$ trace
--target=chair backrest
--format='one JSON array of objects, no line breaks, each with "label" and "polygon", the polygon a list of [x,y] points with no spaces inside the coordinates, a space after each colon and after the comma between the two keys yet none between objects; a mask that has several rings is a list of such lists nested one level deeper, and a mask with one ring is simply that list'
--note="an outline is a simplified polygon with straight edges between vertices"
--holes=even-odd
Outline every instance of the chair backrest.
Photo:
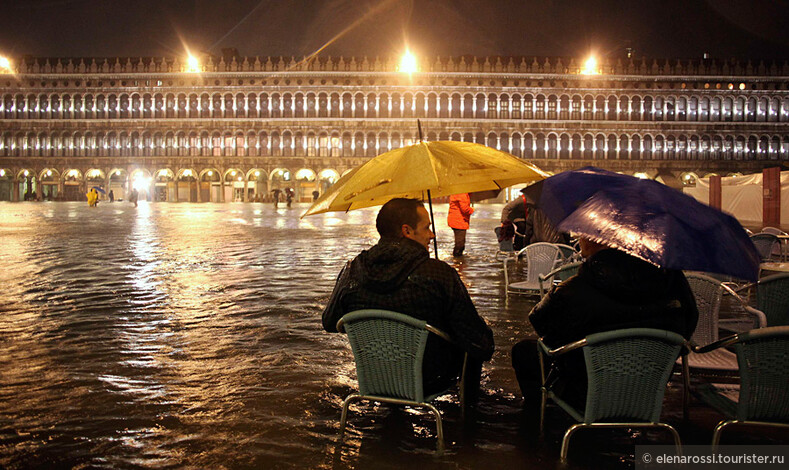
[{"label": "chair backrest", "polygon": [[720,281],[705,275],[694,273],[687,273],[686,278],[692,290],[699,314],[698,322],[691,339],[698,345],[706,345],[718,340],[719,334],[719,312],[724,289]]},{"label": "chair backrest", "polygon": [[762,278],[757,285],[757,308],[764,313],[767,321],[767,326],[782,326],[789,325],[789,273],[780,273]]},{"label": "chair backrest", "polygon": [[545,275],[540,275],[540,298],[544,297],[547,292],[552,288],[555,280],[564,281],[577,274],[581,265],[584,264],[580,261],[575,261],[573,262],[568,262],[553,270]]},{"label": "chair backrest", "polygon": [[639,421],[655,423],[659,421],[665,388],[676,360],[685,341],[680,335],[665,330],[634,328],[598,333],[586,337],[587,345],[583,347],[586,364],[588,380],[588,387],[584,423],[605,421]]},{"label": "chair backrest", "polygon": [[370,309],[354,311],[343,316],[341,321],[349,339],[355,359],[360,394],[402,399],[420,402],[424,401],[422,365],[428,334],[426,322],[397,312]]},{"label": "chair backrest", "polygon": [[751,240],[759,253],[762,260],[769,260],[774,250],[780,243],[776,235],[768,233],[759,233],[750,236]]},{"label": "chair backrest", "polygon": [[758,329],[742,334],[735,348],[738,356],[741,384],[736,418],[743,420],[762,420],[789,423],[789,351],[789,327],[782,326]]},{"label": "chair backrest", "polygon": [[569,262],[569,261],[573,260],[581,254],[573,247],[569,245],[563,244],[558,244],[558,243],[554,245],[556,245],[560,250],[561,255],[564,260]]},{"label": "chair backrest", "polygon": [[777,228],[768,226],[762,229],[762,233],[766,233],[776,235],[780,235],[784,236],[788,234],[787,233]]},{"label": "chair backrest", "polygon": [[527,275],[526,282],[537,285],[539,274],[545,275],[554,269],[561,258],[561,249],[554,244],[545,242],[539,242],[531,244],[524,248],[525,255],[527,263]]}]

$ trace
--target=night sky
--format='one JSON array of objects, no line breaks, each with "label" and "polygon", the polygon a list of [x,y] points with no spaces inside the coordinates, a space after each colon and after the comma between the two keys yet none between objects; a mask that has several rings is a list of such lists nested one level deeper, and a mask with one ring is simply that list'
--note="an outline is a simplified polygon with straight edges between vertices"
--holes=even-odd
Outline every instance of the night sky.
[{"label": "night sky", "polygon": [[399,56],[407,43],[418,56],[562,56],[583,57],[591,52],[610,57],[621,57],[626,47],[634,48],[636,57],[663,58],[700,58],[705,52],[714,58],[768,58],[789,59],[789,0],[672,0],[668,1],[612,0],[575,1],[565,0],[279,0],[0,0],[0,55],[52,57],[183,56],[187,47],[195,53],[221,54],[222,48],[236,48],[241,55],[304,56],[321,50],[320,55],[345,56]]}]

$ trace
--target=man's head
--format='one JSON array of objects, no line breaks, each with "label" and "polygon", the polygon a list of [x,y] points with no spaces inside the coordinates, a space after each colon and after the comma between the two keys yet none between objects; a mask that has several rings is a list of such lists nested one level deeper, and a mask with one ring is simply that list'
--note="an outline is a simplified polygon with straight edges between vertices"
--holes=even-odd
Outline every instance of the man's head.
[{"label": "man's head", "polygon": [[582,256],[587,259],[603,249],[610,248],[609,246],[599,243],[593,241],[585,237],[579,238],[579,243],[580,251]]},{"label": "man's head", "polygon": [[430,221],[429,216],[421,201],[414,199],[397,198],[389,201],[379,211],[376,221],[376,226],[381,238],[409,238],[419,243],[429,250],[429,241],[435,237],[430,228]]}]

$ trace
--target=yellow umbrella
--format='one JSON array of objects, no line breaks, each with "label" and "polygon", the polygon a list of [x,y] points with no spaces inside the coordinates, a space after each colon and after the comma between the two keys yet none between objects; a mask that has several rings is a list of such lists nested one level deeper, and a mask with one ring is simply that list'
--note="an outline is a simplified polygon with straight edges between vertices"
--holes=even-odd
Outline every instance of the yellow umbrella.
[{"label": "yellow umbrella", "polygon": [[[462,193],[496,190],[516,184],[546,179],[549,175],[535,166],[507,153],[475,143],[452,141],[425,142],[420,139],[419,143],[384,153],[353,169],[330,188],[304,213],[302,217],[326,212],[347,211],[384,204],[391,199],[401,197],[428,200],[433,228],[435,233],[435,222],[432,211],[432,198]],[[437,242],[434,238],[434,256],[438,257]]]},{"label": "yellow umbrella", "polygon": [[415,198],[421,200],[461,193],[495,190],[521,183],[526,183],[544,179],[549,175],[535,166],[507,153],[475,143],[452,141],[437,141],[433,142],[420,142],[414,145],[393,150],[380,155],[357,167],[344,176],[320,197],[301,217],[327,212],[346,211],[384,204],[395,197]]}]

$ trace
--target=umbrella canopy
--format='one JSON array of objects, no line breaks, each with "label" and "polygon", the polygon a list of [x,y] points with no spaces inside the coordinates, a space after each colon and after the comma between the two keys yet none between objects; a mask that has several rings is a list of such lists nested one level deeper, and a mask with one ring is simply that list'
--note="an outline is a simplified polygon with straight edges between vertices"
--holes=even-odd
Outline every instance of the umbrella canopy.
[{"label": "umbrella canopy", "polygon": [[658,182],[618,174],[592,167],[564,172],[543,181],[537,204],[560,230],[581,234],[591,239],[614,247],[664,268],[719,273],[754,281],[758,279],[759,255],[742,226],[735,218]]},{"label": "umbrella canopy", "polygon": [[507,153],[475,143],[450,141],[420,142],[414,145],[393,150],[377,156],[345,175],[318,199],[301,217],[332,211],[345,211],[385,204],[391,198],[401,197],[423,199],[462,193],[495,190],[516,184],[544,179],[549,175],[533,165]]},{"label": "umbrella canopy", "polygon": [[99,192],[103,194],[106,194],[105,190],[104,190],[100,187],[96,186],[93,186],[92,189],[96,189]]}]

